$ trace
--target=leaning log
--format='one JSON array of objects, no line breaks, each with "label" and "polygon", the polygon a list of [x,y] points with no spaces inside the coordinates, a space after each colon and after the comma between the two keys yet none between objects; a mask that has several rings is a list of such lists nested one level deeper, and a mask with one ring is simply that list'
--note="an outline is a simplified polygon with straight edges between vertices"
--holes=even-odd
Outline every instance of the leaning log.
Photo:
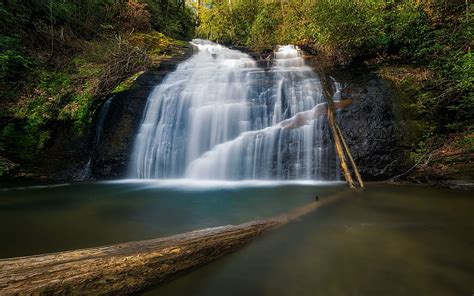
[{"label": "leaning log", "polygon": [[333,95],[329,92],[330,87],[323,70],[320,69],[321,74],[320,79],[322,86],[323,94],[328,104],[328,110],[327,114],[328,124],[331,130],[334,142],[336,152],[340,161],[341,170],[350,188],[354,188],[355,184],[352,178],[352,176],[347,164],[346,159],[346,155],[348,157],[352,167],[357,179],[359,187],[363,188],[364,186],[362,179],[357,166],[353,158],[349,148],[340,129],[334,114],[336,107],[341,102],[335,102],[333,99]]},{"label": "leaning log", "polygon": [[238,225],[230,225],[199,230],[157,239],[124,243],[109,246],[0,260],[0,295],[27,295],[34,294],[63,295],[67,294],[96,295],[122,295],[138,292],[150,287],[167,281],[184,272],[210,262],[244,245],[254,238],[265,232],[282,226],[342,197],[342,192],[341,194],[319,200],[281,215],[272,218],[254,221]]},{"label": "leaning log", "polygon": [[333,138],[336,153],[338,156],[341,170],[345,178],[347,183],[350,188],[354,188],[355,187],[353,179],[350,171],[347,165],[346,159],[343,148],[342,142],[339,134],[337,131],[336,124],[333,109],[329,103],[327,115],[328,124],[330,128]]},{"label": "leaning log", "polygon": [[337,123],[335,126],[347,155],[352,166],[358,182],[359,183],[359,187],[364,188],[364,183],[361,176],[358,168],[353,158],[348,145],[347,144],[343,136],[339,126]]}]

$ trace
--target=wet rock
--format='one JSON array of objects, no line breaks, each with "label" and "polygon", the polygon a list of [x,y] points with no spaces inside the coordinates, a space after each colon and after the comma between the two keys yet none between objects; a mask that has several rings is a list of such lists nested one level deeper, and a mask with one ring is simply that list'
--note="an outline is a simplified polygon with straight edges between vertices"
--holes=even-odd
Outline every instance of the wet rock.
[{"label": "wet rock", "polygon": [[148,96],[154,88],[157,85],[164,79],[166,75],[175,69],[179,63],[192,56],[192,48],[188,47],[182,56],[172,58],[161,62],[158,68],[147,72],[140,76],[129,90],[116,94],[110,104],[109,109],[103,124],[99,143],[94,144],[95,148],[92,156],[91,167],[91,177],[94,179],[115,179],[127,176],[127,169],[133,147],[133,142],[140,126]]},{"label": "wet rock", "polygon": [[[352,99],[353,103],[337,113],[341,128],[351,149],[354,158],[365,180],[385,180],[399,173],[406,167],[407,156],[403,148],[403,132],[397,113],[396,93],[392,88],[390,83],[382,79],[367,68],[343,68],[333,70],[329,74],[343,84],[342,97]],[[163,63],[159,69],[148,72],[139,78],[132,89],[117,95],[113,100],[103,128],[101,140],[93,157],[92,164],[92,176],[96,179],[112,179],[126,176],[134,139],[140,125],[148,95],[157,84],[162,81],[165,75],[174,69],[181,60],[176,59]],[[291,177],[293,168],[286,167],[285,163],[291,162],[291,158],[296,156],[283,152],[284,170],[288,170],[288,176]],[[330,175],[337,173],[330,171]]]},{"label": "wet rock", "polygon": [[[97,128],[100,111],[95,114],[93,124],[80,135],[75,132],[71,124],[59,121],[51,123],[50,136],[40,156],[17,168],[5,170],[4,174],[0,178],[7,180],[25,179],[51,181],[75,180],[79,181],[95,179],[112,179],[126,176],[126,171],[135,134],[139,126],[148,95],[158,83],[182,61],[192,55],[192,49],[189,45],[181,54],[162,61],[158,67],[142,74],[134,83],[131,88],[115,95],[111,103],[103,124],[99,143],[97,143]],[[101,109],[99,105],[97,111]]]},{"label": "wet rock", "polygon": [[[161,82],[167,74],[174,70],[179,63],[191,56],[193,48],[189,47],[184,55],[161,62],[159,67],[141,75],[130,89],[115,95],[111,103],[102,127],[99,141],[96,142],[98,117],[98,111],[90,132],[76,137],[69,126],[58,125],[41,160],[37,164],[41,176],[46,176],[50,179],[62,180],[83,179],[86,166],[90,159],[90,167],[86,179],[113,179],[126,177],[134,140],[141,123],[148,96],[155,86]],[[390,83],[380,78],[368,68],[349,68],[332,69],[328,74],[343,84],[342,97],[352,99],[352,104],[337,113],[340,126],[362,175],[365,180],[385,180],[404,171],[407,166],[407,157],[403,144],[403,127],[397,108],[397,95]],[[284,169],[290,178],[294,175],[294,168],[287,165],[296,156],[287,151],[283,151]],[[264,53],[254,56],[261,67],[268,67],[271,62],[271,53]],[[323,140],[323,147],[333,150],[329,134]],[[339,172],[332,169],[324,174],[333,176]],[[336,163],[334,158],[323,161]]]},{"label": "wet rock", "polygon": [[362,175],[365,180],[386,180],[401,172],[407,166],[408,157],[403,146],[403,126],[401,122],[397,105],[397,94],[389,82],[382,79],[368,68],[364,67],[353,67],[349,68],[339,68],[328,73],[344,86],[341,93],[342,98],[352,99],[352,104],[338,112],[338,119],[343,135],[344,135]]}]

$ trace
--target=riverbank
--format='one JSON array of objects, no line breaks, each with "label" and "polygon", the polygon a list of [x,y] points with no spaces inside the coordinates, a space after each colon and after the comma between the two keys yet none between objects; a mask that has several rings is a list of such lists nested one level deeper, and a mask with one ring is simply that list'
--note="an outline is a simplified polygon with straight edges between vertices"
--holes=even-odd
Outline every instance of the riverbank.
[{"label": "riverbank", "polygon": [[[433,94],[426,90],[429,80],[433,78],[434,73],[425,67],[418,67],[411,65],[391,64],[383,61],[373,64],[378,75],[392,84],[397,93],[397,104],[399,108],[405,136],[404,146],[408,153],[410,165],[403,173],[392,177],[394,181],[421,183],[453,188],[472,189],[474,180],[474,134],[472,130],[472,126],[468,126],[464,131],[453,131],[448,128],[441,131],[436,129],[437,122],[431,117],[426,116],[427,110],[433,107],[426,103],[426,98]],[[444,122],[444,127],[454,123]]]},{"label": "riverbank", "polygon": [[462,134],[450,134],[443,138],[433,139],[439,144],[437,148],[426,150],[410,169],[393,179],[394,182],[409,183],[418,183],[454,189],[469,190],[474,190],[474,168],[473,135],[468,133]]}]

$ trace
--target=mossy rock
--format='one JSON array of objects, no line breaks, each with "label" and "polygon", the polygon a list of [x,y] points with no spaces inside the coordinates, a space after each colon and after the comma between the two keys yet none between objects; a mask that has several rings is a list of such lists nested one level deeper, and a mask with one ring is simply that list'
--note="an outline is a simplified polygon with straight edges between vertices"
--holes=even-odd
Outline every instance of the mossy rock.
[{"label": "mossy rock", "polygon": [[134,34],[129,38],[129,42],[133,45],[142,48],[146,50],[150,60],[150,67],[157,66],[162,59],[168,57],[175,55],[177,51],[182,51],[183,46],[184,48],[188,44],[184,41],[174,39],[166,36],[159,32],[153,31],[148,33],[138,33]]}]

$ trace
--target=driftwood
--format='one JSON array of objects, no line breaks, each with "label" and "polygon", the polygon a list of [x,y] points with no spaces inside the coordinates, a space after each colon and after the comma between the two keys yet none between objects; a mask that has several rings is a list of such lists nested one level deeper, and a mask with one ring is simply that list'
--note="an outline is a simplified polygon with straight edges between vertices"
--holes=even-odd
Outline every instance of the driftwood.
[{"label": "driftwood", "polygon": [[205,229],[152,240],[131,242],[102,247],[0,260],[0,295],[46,294],[51,295],[77,294],[88,295],[120,295],[134,293],[169,280],[179,274],[212,261],[242,246],[266,231],[280,227],[342,197],[343,193],[319,200],[281,215],[267,219],[254,221],[238,225],[230,225]]}]

